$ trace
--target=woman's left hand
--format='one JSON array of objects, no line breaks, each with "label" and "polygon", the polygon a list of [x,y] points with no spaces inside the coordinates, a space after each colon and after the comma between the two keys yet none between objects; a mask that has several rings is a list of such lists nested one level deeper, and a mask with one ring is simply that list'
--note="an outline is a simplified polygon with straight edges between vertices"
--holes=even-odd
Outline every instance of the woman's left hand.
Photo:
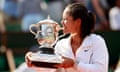
[{"label": "woman's left hand", "polygon": [[67,68],[75,66],[74,65],[74,60],[70,58],[65,57],[61,57],[63,58],[63,62],[60,64],[56,65],[56,67],[61,68]]}]

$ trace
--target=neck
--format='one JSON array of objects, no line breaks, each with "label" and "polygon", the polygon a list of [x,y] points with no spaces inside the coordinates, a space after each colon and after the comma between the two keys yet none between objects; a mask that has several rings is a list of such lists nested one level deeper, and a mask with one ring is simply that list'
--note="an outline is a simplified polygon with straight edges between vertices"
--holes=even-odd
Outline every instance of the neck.
[{"label": "neck", "polygon": [[71,35],[71,45],[74,56],[75,54],[77,49],[81,46],[82,42],[83,39],[81,38],[80,34],[73,34],[75,35]]},{"label": "neck", "polygon": [[75,34],[71,34],[71,43],[73,43],[79,45],[80,45],[83,39],[82,38],[80,34],[74,33]]}]

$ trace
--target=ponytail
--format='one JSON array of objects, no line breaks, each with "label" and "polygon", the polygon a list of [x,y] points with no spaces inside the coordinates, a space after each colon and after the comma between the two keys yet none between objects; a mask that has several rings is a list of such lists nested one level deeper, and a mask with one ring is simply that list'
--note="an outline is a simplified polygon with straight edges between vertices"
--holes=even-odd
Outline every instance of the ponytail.
[{"label": "ponytail", "polygon": [[85,37],[88,35],[93,32],[95,23],[95,15],[91,12],[89,11],[86,15],[86,16],[83,20],[83,25],[82,23],[81,27],[82,35],[81,33],[83,39]]},{"label": "ponytail", "polygon": [[95,14],[90,11],[88,11],[88,24],[90,28],[90,30],[94,30],[96,17],[95,18]]}]

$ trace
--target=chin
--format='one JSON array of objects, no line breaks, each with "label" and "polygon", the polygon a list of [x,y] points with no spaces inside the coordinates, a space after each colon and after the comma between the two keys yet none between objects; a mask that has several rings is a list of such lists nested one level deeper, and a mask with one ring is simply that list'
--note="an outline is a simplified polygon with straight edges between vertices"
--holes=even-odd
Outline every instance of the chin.
[{"label": "chin", "polygon": [[63,29],[63,33],[68,34],[66,33],[70,33],[70,31],[65,28]]},{"label": "chin", "polygon": [[63,28],[63,33],[65,33],[65,30]]},{"label": "chin", "polygon": [[70,33],[71,32],[64,31],[64,34]]}]

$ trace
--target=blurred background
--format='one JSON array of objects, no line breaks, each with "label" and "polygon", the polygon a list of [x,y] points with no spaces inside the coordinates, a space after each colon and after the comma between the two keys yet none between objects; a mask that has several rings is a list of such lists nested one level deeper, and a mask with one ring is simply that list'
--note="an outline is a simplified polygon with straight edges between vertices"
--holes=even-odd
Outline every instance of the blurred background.
[{"label": "blurred background", "polygon": [[60,24],[61,19],[62,15],[62,12],[66,5],[77,2],[83,3],[88,9],[88,10],[93,12],[97,15],[96,16],[95,33],[99,34],[104,37],[105,41],[106,41],[109,53],[109,72],[120,72],[120,64],[119,60],[120,54],[120,45],[119,47],[120,41],[120,0],[0,0],[0,72],[34,72],[34,70],[27,68],[26,64],[25,63],[25,59],[24,57],[26,53],[27,52],[31,50],[31,51],[35,51],[38,46],[37,42],[34,38],[34,36],[28,31],[29,25],[36,23],[47,18],[48,15],[50,15],[51,19],[55,20],[56,21]]}]

